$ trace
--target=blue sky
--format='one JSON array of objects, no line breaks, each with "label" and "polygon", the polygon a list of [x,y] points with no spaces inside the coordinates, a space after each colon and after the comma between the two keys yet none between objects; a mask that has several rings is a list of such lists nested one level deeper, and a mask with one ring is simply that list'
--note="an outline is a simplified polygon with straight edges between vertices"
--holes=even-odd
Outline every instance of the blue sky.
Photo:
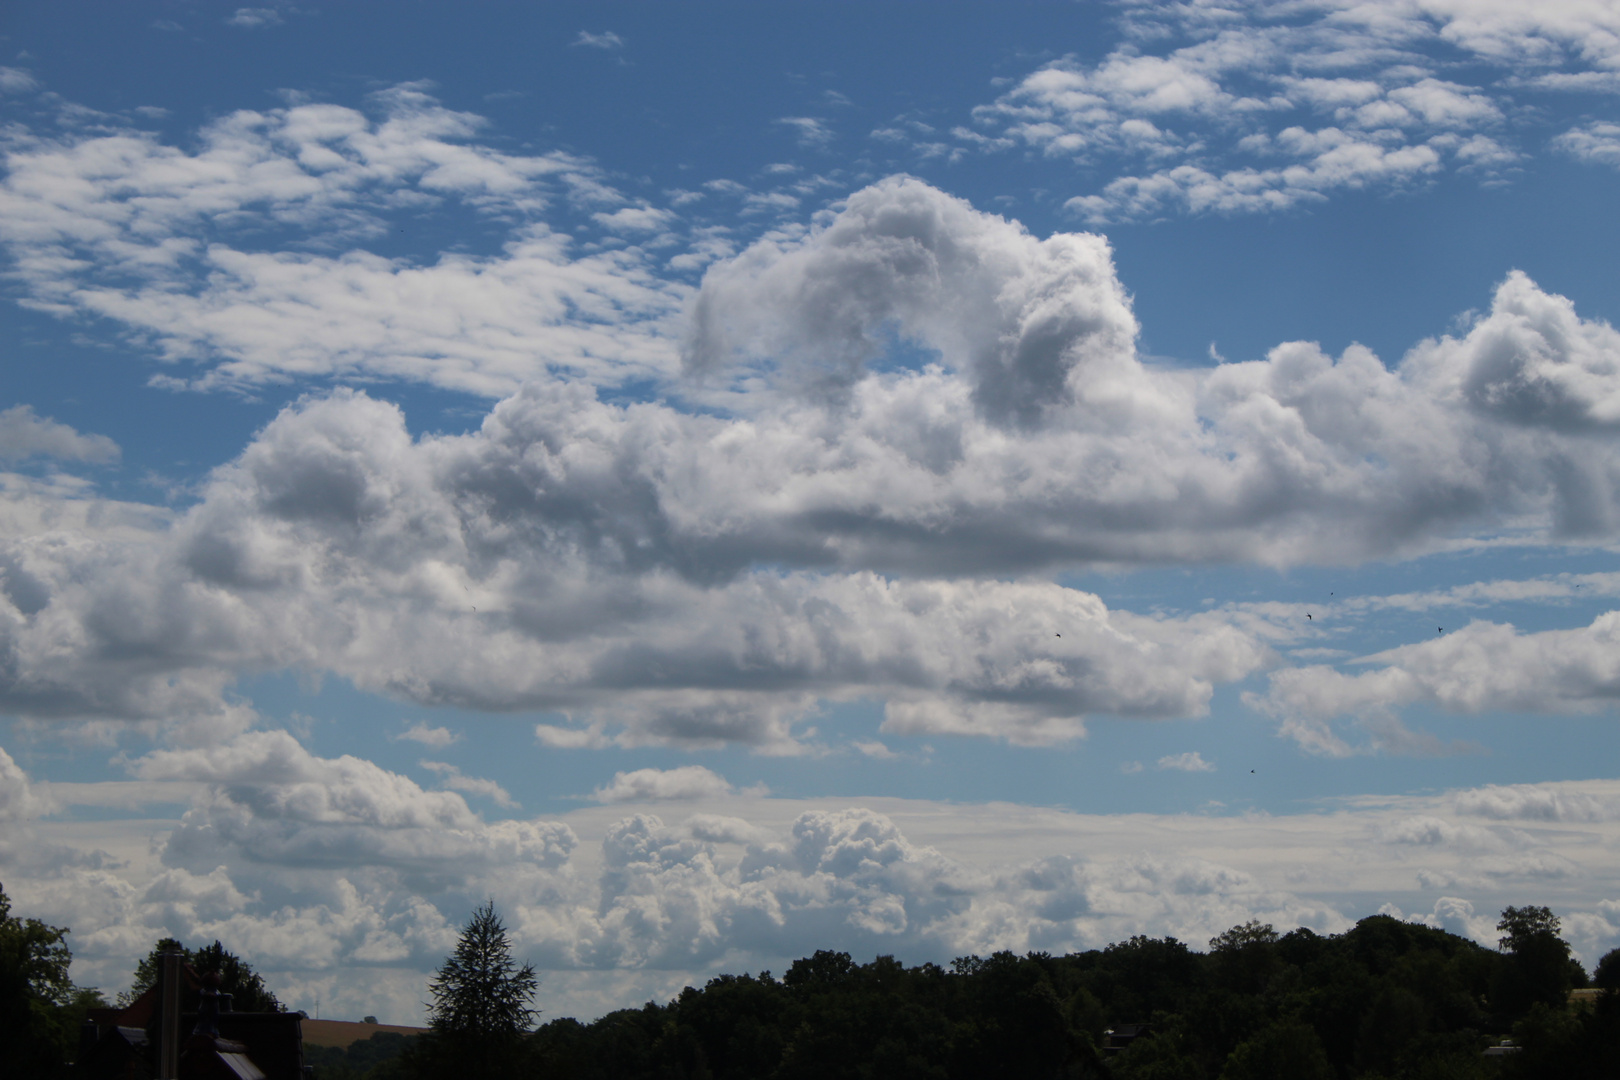
[{"label": "blue sky", "polygon": [[492,895],[542,973],[542,1008],[585,1016],[828,947],[936,961],[973,951],[1089,948],[1139,932],[1202,940],[1250,916],[1331,932],[1382,909],[1490,941],[1503,904],[1551,903],[1587,963],[1620,942],[1615,696],[1620,693],[1620,345],[1619,320],[1620,10],[1607,3],[1202,3],[385,5],[19,4],[0,17],[0,291],[0,752],[0,878],[21,909],[72,925],[77,979],[116,991],[157,936],[226,940],[297,1006],[409,1021],[465,914]]}]

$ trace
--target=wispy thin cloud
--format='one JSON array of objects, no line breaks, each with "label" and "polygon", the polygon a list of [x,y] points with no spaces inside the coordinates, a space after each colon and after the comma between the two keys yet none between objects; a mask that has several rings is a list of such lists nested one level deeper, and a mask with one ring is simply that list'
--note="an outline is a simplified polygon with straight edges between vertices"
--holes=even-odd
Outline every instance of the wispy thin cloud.
[{"label": "wispy thin cloud", "polygon": [[0,66],[0,93],[22,93],[38,89],[39,84],[32,74],[23,69],[5,66]]},{"label": "wispy thin cloud", "polygon": [[794,131],[800,145],[809,148],[823,148],[832,141],[834,134],[831,128],[822,120],[810,117],[799,116],[778,118],[775,123],[788,127]]},{"label": "wispy thin cloud", "polygon": [[1163,756],[1156,761],[1156,768],[1160,770],[1169,770],[1187,772],[1213,772],[1217,768],[1214,764],[1203,759],[1200,753],[1196,751],[1190,751],[1179,754]]},{"label": "wispy thin cloud", "polygon": [[519,805],[501,785],[493,780],[464,775],[457,766],[447,763],[424,760],[419,763],[421,767],[439,775],[443,787],[447,789],[488,798],[501,807],[511,809]]},{"label": "wispy thin cloud", "polygon": [[284,15],[278,9],[259,7],[254,8],[244,7],[238,9],[225,20],[226,24],[246,29],[257,29],[281,25],[285,22]]},{"label": "wispy thin cloud", "polygon": [[622,37],[613,31],[606,31],[599,33],[594,33],[582,29],[571,43],[571,47],[584,47],[608,50],[622,49],[626,43]]}]

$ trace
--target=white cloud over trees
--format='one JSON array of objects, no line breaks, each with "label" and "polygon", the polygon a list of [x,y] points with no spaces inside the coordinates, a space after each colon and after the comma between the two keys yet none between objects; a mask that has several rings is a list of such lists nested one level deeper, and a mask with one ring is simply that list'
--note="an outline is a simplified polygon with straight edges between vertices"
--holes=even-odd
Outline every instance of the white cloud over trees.
[{"label": "white cloud over trees", "polygon": [[[1612,781],[1473,788],[1436,795],[1351,799],[1308,814],[1273,816],[1132,815],[1108,818],[1003,804],[975,807],[887,798],[866,805],[741,794],[708,769],[621,774],[610,787],[615,805],[573,811],[561,819],[484,820],[453,792],[433,792],[366,761],[312,756],[283,732],[250,732],[208,749],[154,751],[130,763],[134,774],[201,783],[177,830],[123,862],[96,855],[96,831],[39,817],[51,808],[9,758],[0,759],[0,811],[10,815],[8,860],[32,869],[7,891],[83,929],[72,941],[84,977],[115,987],[160,934],[228,940],[259,969],[318,986],[333,1006],[413,1015],[421,997],[413,973],[431,968],[455,940],[455,913],[492,895],[508,915],[516,947],[542,970],[542,1003],[567,1000],[579,1015],[708,971],[777,965],[836,939],[844,949],[940,960],[974,951],[1093,948],[1138,932],[1198,942],[1250,918],[1336,932],[1369,895],[1417,909],[1410,917],[1492,941],[1494,906],[1526,889],[1563,912],[1578,950],[1589,962],[1620,930],[1620,865],[1615,858],[1620,792]],[[79,857],[61,859],[59,841],[72,835]]]}]

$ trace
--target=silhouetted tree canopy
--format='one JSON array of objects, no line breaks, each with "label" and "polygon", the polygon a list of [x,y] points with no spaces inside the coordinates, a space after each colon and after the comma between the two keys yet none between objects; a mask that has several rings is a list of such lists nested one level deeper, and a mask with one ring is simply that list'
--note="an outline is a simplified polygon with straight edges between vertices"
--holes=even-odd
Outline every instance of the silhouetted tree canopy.
[{"label": "silhouetted tree canopy", "polygon": [[1594,970],[1592,981],[1594,986],[1605,989],[1620,991],[1620,947],[1610,951],[1600,958]]},{"label": "silhouetted tree canopy", "polygon": [[1586,985],[1586,971],[1570,956],[1570,946],[1559,936],[1560,920],[1546,907],[1509,907],[1503,910],[1498,926],[1500,948],[1508,954],[1508,962],[1499,969],[1493,999],[1501,1018],[1523,1015],[1537,1002],[1556,1008],[1566,1002],[1570,989]]},{"label": "silhouetted tree canopy", "polygon": [[[161,954],[168,948],[180,949],[186,962],[199,974],[215,971],[221,975],[220,993],[232,994],[232,1009],[241,1012],[285,1012],[285,1008],[248,963],[228,950],[217,939],[209,946],[188,949],[177,938],[165,937],[159,940],[145,958],[139,962],[130,989],[120,996],[120,1002],[127,1004],[156,983],[161,969]],[[196,1009],[198,995],[192,990],[183,997],[183,1008]]]},{"label": "silhouetted tree canopy", "polygon": [[9,1075],[47,1078],[64,1075],[64,1062],[71,1060],[76,1049],[79,1029],[88,1009],[104,1007],[107,1003],[96,988],[74,986],[68,974],[72,955],[65,941],[69,928],[52,926],[37,919],[23,919],[10,915],[10,899],[0,886],[0,1060]]},{"label": "silhouetted tree canopy", "polygon": [[1547,907],[1530,906],[1520,907],[1509,906],[1503,910],[1497,929],[1504,935],[1497,942],[1503,951],[1516,952],[1539,941],[1557,938],[1561,929],[1561,920]]},{"label": "silhouetted tree canopy", "polygon": [[[784,975],[722,975],[663,1004],[620,1010],[587,1025],[571,1019],[551,1020],[528,1038],[525,1059],[510,1075],[563,1080],[777,1080],[860,1078],[1071,1080],[1525,1080],[1615,1080],[1620,1070],[1620,993],[1572,1003],[1567,988],[1584,980],[1547,908],[1504,911],[1500,952],[1437,929],[1376,915],[1332,937],[1301,928],[1285,933],[1253,920],[1216,936],[1203,954],[1172,938],[1135,937],[1099,950],[1060,956],[1003,952],[911,967],[883,955],[863,965],[844,952],[822,951],[794,962]],[[1557,959],[1562,996],[1548,1001],[1553,982],[1522,994],[1512,980],[1551,973],[1547,958]],[[1486,1057],[1482,1052],[1507,1037],[1523,1047],[1514,1056]]]},{"label": "silhouetted tree canopy", "polygon": [[67,1034],[61,1013],[74,1001],[75,991],[68,974],[71,954],[64,941],[69,928],[51,926],[37,919],[23,919],[10,915],[11,902],[0,886],[0,1052],[11,1075],[48,1078],[60,1074]]},{"label": "silhouetted tree canopy", "polygon": [[515,1068],[523,1050],[522,1036],[528,1032],[536,1013],[529,1007],[538,981],[530,963],[519,967],[514,960],[506,931],[490,900],[473,912],[454,950],[430,984],[430,1035],[419,1040],[407,1056],[408,1068],[420,1077],[506,1076]]},{"label": "silhouetted tree canopy", "polygon": [[405,1075],[407,1064],[405,1054],[416,1037],[392,1032],[380,1032],[367,1039],[355,1041],[346,1048],[317,1046],[306,1043],[304,1049],[305,1063],[314,1067],[316,1080],[394,1080]]},{"label": "silhouetted tree canopy", "polygon": [[[383,1032],[344,1051],[311,1049],[309,1059],[324,1080],[503,1077],[561,1080],[996,1080],[1251,1080],[1615,1080],[1620,1067],[1620,949],[1601,958],[1592,996],[1575,999],[1568,991],[1587,982],[1549,908],[1507,908],[1502,916],[1498,951],[1435,928],[1377,915],[1331,937],[1250,921],[1216,936],[1203,954],[1172,938],[1133,937],[1098,950],[1059,956],[1002,952],[910,967],[884,955],[862,965],[845,952],[823,950],[794,962],[783,975],[721,975],[663,1005],[620,1010],[588,1024],[559,1018],[530,1033],[535,972],[516,960],[492,901],[476,910],[432,985],[432,1030],[413,1040]],[[58,1077],[76,1021],[100,996],[67,980],[66,929],[14,918],[0,890],[0,1036],[11,1075]],[[262,980],[218,942],[185,955],[199,970],[233,971],[238,986],[262,986]],[[1483,1051],[1508,1037],[1518,1045],[1511,1056],[1486,1057]],[[166,938],[140,966],[150,980]]]}]

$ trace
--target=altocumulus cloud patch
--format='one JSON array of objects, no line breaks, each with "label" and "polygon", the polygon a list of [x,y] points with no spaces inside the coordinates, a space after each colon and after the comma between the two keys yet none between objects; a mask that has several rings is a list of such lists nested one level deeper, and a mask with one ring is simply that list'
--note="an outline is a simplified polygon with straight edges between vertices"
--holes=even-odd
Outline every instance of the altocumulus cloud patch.
[{"label": "altocumulus cloud patch", "polygon": [[[1293,3],[1256,0],[1218,5],[1129,5],[1121,14],[1129,40],[1098,60],[1067,56],[1030,73],[952,132],[960,148],[1002,154],[1026,150],[1110,175],[1096,190],[1071,196],[1068,210],[1096,224],[1190,214],[1274,213],[1359,191],[1411,189],[1452,171],[1494,182],[1529,158],[1522,147],[1547,138],[1547,113],[1526,105],[1547,96],[1613,92],[1620,63],[1620,16],[1605,5],[1551,4],[1528,7],[1463,2]],[[1612,163],[1607,125],[1585,124],[1554,135],[1556,146],[1582,159]]]}]

